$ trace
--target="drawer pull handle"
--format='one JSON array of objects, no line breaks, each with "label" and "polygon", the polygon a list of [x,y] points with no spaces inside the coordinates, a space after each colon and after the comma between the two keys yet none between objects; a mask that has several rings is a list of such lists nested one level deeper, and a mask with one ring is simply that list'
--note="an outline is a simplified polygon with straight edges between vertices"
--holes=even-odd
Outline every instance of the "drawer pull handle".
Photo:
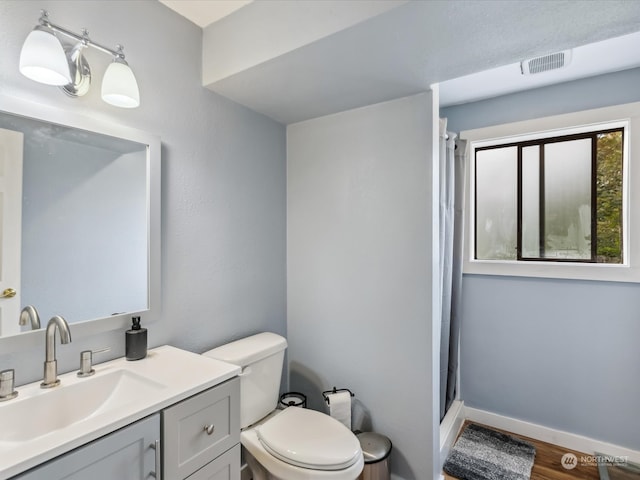
[{"label": "drawer pull handle", "polygon": [[158,480],[161,479],[161,465],[160,444],[160,440],[155,440],[154,443],[151,443],[150,446],[155,452],[155,471],[149,473],[152,477]]},{"label": "drawer pull handle", "polygon": [[213,424],[209,424],[211,425],[206,425],[204,426],[204,430],[208,435],[212,435],[214,432],[215,428]]}]

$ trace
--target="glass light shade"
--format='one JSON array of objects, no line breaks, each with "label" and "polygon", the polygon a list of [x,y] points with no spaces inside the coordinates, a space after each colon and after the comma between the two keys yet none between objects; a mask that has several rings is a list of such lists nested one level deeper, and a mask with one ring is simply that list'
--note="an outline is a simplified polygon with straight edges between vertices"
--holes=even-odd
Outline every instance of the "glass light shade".
[{"label": "glass light shade", "polygon": [[106,102],[112,105],[125,108],[135,108],[139,106],[140,102],[139,91],[136,79],[132,71],[128,65],[124,60],[118,58],[109,65],[105,73],[102,83],[102,99]]},{"label": "glass light shade", "polygon": [[25,76],[35,81],[46,84],[62,86],[71,83],[71,77],[68,61],[62,45],[55,35],[41,26],[37,26],[27,37],[23,45],[20,56],[19,70]]}]

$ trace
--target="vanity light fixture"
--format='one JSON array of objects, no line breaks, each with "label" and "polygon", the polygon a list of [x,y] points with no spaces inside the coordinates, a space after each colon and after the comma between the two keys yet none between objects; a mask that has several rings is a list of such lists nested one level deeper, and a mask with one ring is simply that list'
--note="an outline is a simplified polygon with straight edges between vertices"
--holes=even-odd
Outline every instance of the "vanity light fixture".
[{"label": "vanity light fixture", "polygon": [[[102,99],[109,104],[124,108],[134,108],[140,105],[139,91],[135,76],[126,61],[122,46],[118,45],[115,51],[94,42],[90,39],[86,29],[79,35],[50,22],[47,11],[42,10],[39,23],[26,38],[20,56],[20,72],[31,80],[50,85],[57,85],[68,95],[74,97],[83,96],[88,92],[91,81],[91,71],[88,63],[82,53],[85,48],[92,47],[113,57],[112,63],[108,66],[103,78],[102,87]],[[75,40],[75,44],[68,44],[60,41],[58,33]]]},{"label": "vanity light fixture", "polygon": [[61,86],[72,82],[66,55],[61,43],[53,33],[42,26],[38,24],[30,33],[24,43],[20,57],[20,72],[29,78],[44,84]]}]

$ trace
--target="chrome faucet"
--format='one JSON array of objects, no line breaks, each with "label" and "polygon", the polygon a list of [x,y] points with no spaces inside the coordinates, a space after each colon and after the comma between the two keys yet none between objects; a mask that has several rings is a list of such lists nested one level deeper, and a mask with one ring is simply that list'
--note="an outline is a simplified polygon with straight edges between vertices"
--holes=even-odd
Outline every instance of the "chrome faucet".
[{"label": "chrome faucet", "polygon": [[71,336],[68,323],[63,317],[56,315],[49,320],[46,330],[46,359],[44,363],[44,377],[40,388],[49,388],[57,386],[60,382],[57,378],[57,365],[55,349],[55,333],[57,328],[60,332],[60,340],[63,345],[71,342]]},{"label": "chrome faucet", "polygon": [[32,330],[37,330],[41,328],[41,325],[39,315],[36,309],[30,305],[26,305],[22,310],[20,314],[19,321],[19,325],[23,326],[30,322]]}]

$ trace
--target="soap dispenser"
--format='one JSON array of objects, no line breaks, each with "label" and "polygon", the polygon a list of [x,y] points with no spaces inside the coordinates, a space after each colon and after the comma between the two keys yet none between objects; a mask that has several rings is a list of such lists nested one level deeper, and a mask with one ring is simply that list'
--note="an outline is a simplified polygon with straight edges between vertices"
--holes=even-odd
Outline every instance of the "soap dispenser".
[{"label": "soap dispenser", "polygon": [[125,333],[126,342],[125,351],[126,360],[132,361],[135,360],[139,360],[145,358],[147,353],[147,329],[140,326],[140,317],[138,316],[132,318],[132,328]]}]

